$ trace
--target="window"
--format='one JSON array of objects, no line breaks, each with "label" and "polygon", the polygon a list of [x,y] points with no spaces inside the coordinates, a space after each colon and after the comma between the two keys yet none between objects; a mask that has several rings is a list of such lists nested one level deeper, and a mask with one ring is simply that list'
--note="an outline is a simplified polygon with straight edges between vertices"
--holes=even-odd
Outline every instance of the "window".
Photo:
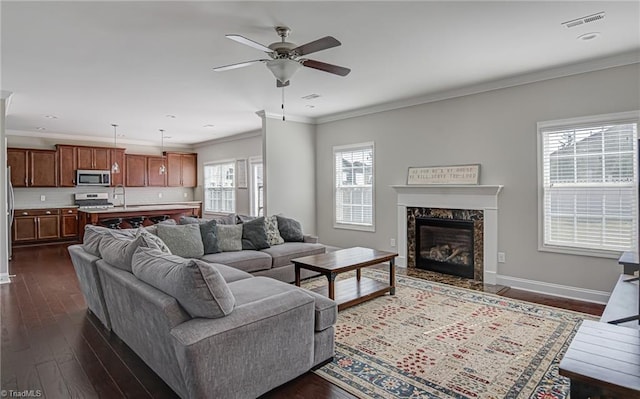
[{"label": "window", "polygon": [[213,163],[204,165],[204,212],[214,212],[231,213],[235,212],[235,161],[229,161],[222,163]]},{"label": "window", "polygon": [[618,257],[620,251],[632,250],[636,247],[638,239],[638,170],[637,164],[638,116],[636,112],[562,121],[539,123],[541,174],[541,250],[608,257]]},{"label": "window", "polygon": [[256,216],[264,216],[264,195],[263,172],[263,164],[261,158],[250,159],[251,179],[251,215]]},{"label": "window", "polygon": [[373,193],[374,181],[374,143],[363,143],[349,146],[334,147],[334,173],[335,222],[334,227],[374,231],[374,197]]}]

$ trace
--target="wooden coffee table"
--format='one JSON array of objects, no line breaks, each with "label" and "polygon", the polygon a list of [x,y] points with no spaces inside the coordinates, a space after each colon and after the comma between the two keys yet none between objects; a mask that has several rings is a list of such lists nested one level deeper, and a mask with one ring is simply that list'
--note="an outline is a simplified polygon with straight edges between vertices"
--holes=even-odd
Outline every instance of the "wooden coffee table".
[{"label": "wooden coffee table", "polygon": [[[376,297],[383,295],[389,291],[390,295],[395,295],[395,261],[396,253],[382,251],[360,247],[354,247],[333,252],[293,259],[292,262],[295,267],[295,284],[300,287],[300,269],[302,268],[318,272],[327,277],[329,285],[320,287],[312,290],[335,300],[338,304],[338,310],[342,310]],[[374,265],[389,261],[389,284],[361,276],[361,268]],[[336,275],[356,269],[356,277],[343,280],[336,281]]]}]

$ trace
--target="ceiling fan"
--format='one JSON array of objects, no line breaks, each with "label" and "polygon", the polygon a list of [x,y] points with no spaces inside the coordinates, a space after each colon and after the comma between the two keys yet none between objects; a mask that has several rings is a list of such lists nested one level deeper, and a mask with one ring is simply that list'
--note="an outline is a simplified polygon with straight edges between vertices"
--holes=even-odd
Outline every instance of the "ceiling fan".
[{"label": "ceiling fan", "polygon": [[326,36],[317,40],[298,46],[296,44],[285,41],[291,31],[288,27],[282,26],[278,26],[274,28],[281,38],[281,42],[276,42],[266,46],[240,35],[234,34],[229,34],[225,35],[227,38],[265,52],[271,58],[242,62],[214,68],[214,71],[224,71],[248,66],[259,62],[267,64],[266,65],[276,78],[276,83],[277,87],[284,87],[290,85],[290,79],[302,66],[311,68],[342,76],[348,75],[351,69],[301,57],[309,54],[341,45],[340,41],[331,36]]}]

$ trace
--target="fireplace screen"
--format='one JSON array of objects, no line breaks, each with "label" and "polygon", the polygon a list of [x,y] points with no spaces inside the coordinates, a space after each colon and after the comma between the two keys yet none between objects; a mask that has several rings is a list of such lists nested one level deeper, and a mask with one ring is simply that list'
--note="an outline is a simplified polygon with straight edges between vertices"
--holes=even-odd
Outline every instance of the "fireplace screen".
[{"label": "fireplace screen", "polygon": [[473,221],[432,218],[416,218],[416,266],[428,270],[470,278],[474,278],[474,258]]}]

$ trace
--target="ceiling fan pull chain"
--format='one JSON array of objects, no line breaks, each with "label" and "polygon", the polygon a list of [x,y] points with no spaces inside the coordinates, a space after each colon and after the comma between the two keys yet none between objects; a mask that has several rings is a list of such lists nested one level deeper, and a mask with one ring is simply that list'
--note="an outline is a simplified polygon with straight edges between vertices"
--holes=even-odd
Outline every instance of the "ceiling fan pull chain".
[{"label": "ceiling fan pull chain", "polygon": [[282,113],[282,120],[285,121],[285,105],[284,107],[285,99],[285,89],[283,85],[282,90],[282,101],[281,105]]}]

